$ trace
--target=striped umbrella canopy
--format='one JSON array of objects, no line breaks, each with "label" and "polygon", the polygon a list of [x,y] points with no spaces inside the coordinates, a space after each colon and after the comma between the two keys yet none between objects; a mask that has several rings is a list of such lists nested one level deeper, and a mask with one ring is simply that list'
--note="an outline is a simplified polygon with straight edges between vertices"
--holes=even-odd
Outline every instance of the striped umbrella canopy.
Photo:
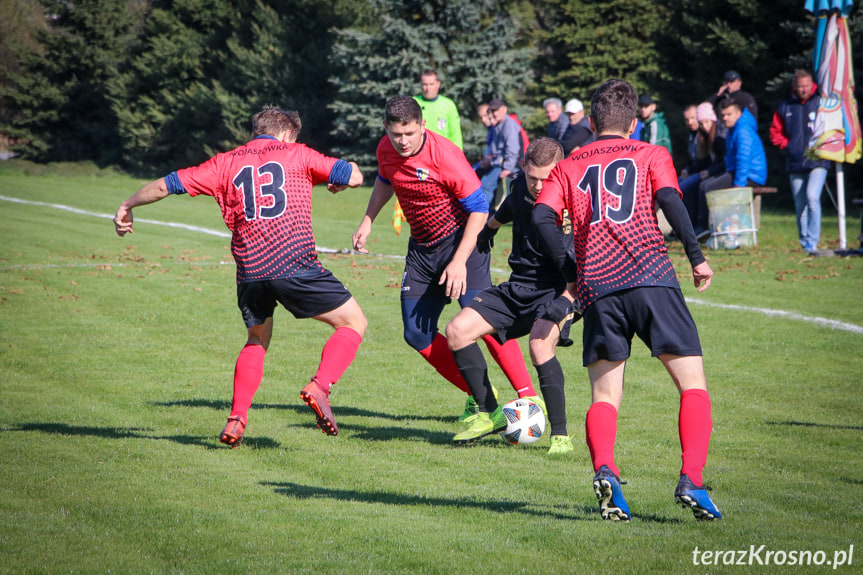
[{"label": "striped umbrella canopy", "polygon": [[851,41],[847,18],[854,4],[852,0],[806,0],[806,9],[817,16],[815,47],[813,53],[813,63],[821,101],[810,144],[811,153],[816,157],[842,163],[855,163],[863,154],[863,144],[854,89],[855,85],[851,55]]}]

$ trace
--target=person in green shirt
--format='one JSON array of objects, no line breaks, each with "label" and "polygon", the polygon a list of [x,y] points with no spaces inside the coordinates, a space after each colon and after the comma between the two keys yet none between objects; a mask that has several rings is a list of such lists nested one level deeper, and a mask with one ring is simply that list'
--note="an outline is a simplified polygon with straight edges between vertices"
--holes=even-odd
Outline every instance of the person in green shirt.
[{"label": "person in green shirt", "polygon": [[671,143],[669,131],[662,112],[656,112],[657,105],[651,96],[646,94],[640,96],[638,100],[639,110],[639,115],[644,124],[640,137],[641,141],[660,146],[665,147],[671,155],[672,151]]},{"label": "person in green shirt", "polygon": [[423,118],[426,122],[426,128],[438,134],[443,136],[463,150],[463,141],[459,114],[455,103],[449,98],[439,94],[441,82],[436,71],[430,68],[424,70],[421,75],[421,85],[422,95],[413,96],[421,107]]}]

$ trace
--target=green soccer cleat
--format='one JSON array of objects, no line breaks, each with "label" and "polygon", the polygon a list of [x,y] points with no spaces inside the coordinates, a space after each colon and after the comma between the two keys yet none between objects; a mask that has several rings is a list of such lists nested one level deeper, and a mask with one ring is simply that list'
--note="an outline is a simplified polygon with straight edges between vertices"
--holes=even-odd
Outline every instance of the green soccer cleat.
[{"label": "green soccer cleat", "polygon": [[[472,424],[476,419],[479,413],[479,407],[472,395],[469,395],[466,400],[465,409],[458,419],[460,423]],[[492,391],[494,395],[495,399],[497,399],[498,395],[496,388],[492,385]]]},{"label": "green soccer cleat", "polygon": [[552,435],[550,438],[550,446],[547,454],[550,456],[562,456],[574,452],[574,448],[570,436]]},{"label": "green soccer cleat", "polygon": [[473,443],[486,436],[503,431],[507,428],[507,420],[499,405],[496,410],[490,414],[485,412],[479,412],[476,418],[469,428],[454,436],[453,441],[457,443],[464,444]]},{"label": "green soccer cleat", "polygon": [[472,395],[469,395],[466,400],[464,412],[459,417],[459,422],[470,424],[475,421],[479,413],[479,407]]}]

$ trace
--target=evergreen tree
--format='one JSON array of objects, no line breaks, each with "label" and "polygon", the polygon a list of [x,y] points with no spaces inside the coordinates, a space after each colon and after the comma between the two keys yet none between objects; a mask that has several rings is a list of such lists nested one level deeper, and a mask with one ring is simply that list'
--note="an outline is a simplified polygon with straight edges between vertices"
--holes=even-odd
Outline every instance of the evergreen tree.
[{"label": "evergreen tree", "polygon": [[142,42],[112,86],[114,106],[119,119],[125,161],[134,168],[165,171],[201,162],[209,156],[245,142],[250,136],[249,117],[269,103],[299,111],[304,126],[299,140],[324,149],[330,122],[326,108],[334,89],[327,81],[330,69],[327,59],[333,36],[331,29],[350,19],[362,18],[356,0],[296,0],[290,4],[273,0],[167,0],[158,4],[150,13]]},{"label": "evergreen tree", "polygon": [[399,94],[419,94],[419,74],[425,68],[435,68],[443,82],[441,93],[454,100],[461,114],[467,155],[472,155],[485,140],[485,130],[477,137],[475,110],[477,105],[494,97],[507,97],[512,107],[529,76],[528,51],[516,47],[518,26],[504,11],[504,3],[491,0],[406,0],[367,0],[367,5],[378,25],[374,28],[356,27],[339,32],[332,56],[339,70],[330,80],[339,87],[337,97],[330,107],[335,113],[333,134],[338,153],[366,165],[374,165],[376,147],[384,132],[382,126],[384,105],[389,98]]},{"label": "evergreen tree", "polygon": [[89,159],[104,162],[114,162],[117,148],[116,121],[107,102],[106,84],[124,57],[128,42],[134,37],[142,8],[141,0],[81,0],[72,4],[61,0],[40,0],[47,23],[35,22],[31,33],[37,44],[11,43],[6,45],[7,55],[0,71],[0,131],[17,142],[13,147],[25,157],[37,160],[74,160]]},{"label": "evergreen tree", "polygon": [[532,35],[538,54],[534,66],[538,72],[538,80],[532,91],[538,100],[555,95],[565,102],[574,97],[582,99],[587,106],[594,90],[602,83],[612,77],[629,81],[639,92],[647,91],[654,81],[667,73],[661,68],[654,37],[668,16],[655,0],[544,0],[534,3],[537,26]]}]

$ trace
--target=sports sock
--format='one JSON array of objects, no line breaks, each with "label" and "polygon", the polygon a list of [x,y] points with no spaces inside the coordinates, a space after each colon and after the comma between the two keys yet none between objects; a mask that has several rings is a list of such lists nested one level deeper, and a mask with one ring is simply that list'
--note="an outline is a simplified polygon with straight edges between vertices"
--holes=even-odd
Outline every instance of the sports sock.
[{"label": "sports sock", "polygon": [[320,364],[314,377],[323,390],[328,391],[338,380],[354,359],[362,339],[361,335],[353,329],[348,327],[340,327],[332,334],[323,347]]},{"label": "sports sock", "polygon": [[533,387],[531,378],[528,372],[517,340],[509,340],[502,346],[492,335],[485,335],[483,339],[492,357],[502,370],[516,392],[519,398],[536,396],[537,394]]},{"label": "sports sock", "polygon": [[430,345],[424,349],[418,351],[445,379],[466,393],[471,393],[456,364],[453,355],[448,346],[445,336],[438,332]]},{"label": "sports sock", "polygon": [[247,413],[251,406],[253,398],[261,383],[266,351],[262,346],[254,344],[247,344],[241,351],[236,362],[234,376],[232,406],[230,416],[240,415],[247,422]]},{"label": "sports sock", "polygon": [[614,449],[617,427],[617,411],[614,406],[606,402],[597,402],[592,404],[587,413],[585,423],[586,439],[595,473],[603,465],[607,466],[619,477],[619,471],[614,462]]},{"label": "sports sock", "polygon": [[691,389],[682,392],[680,397],[679,426],[679,432],[682,454],[682,463],[681,474],[686,474],[698,486],[703,485],[702,471],[706,463],[712,429],[711,404],[708,391],[699,389]]},{"label": "sports sock", "polygon": [[475,342],[465,347],[452,352],[454,359],[478,406],[480,411],[490,413],[497,409],[498,404],[491,390],[491,385],[488,379],[487,364],[479,346]]},{"label": "sports sock", "polygon": [[534,366],[537,373],[541,392],[546,405],[547,415],[551,428],[550,435],[567,435],[567,423],[565,406],[564,375],[560,364],[556,357],[552,358],[543,364]]}]

